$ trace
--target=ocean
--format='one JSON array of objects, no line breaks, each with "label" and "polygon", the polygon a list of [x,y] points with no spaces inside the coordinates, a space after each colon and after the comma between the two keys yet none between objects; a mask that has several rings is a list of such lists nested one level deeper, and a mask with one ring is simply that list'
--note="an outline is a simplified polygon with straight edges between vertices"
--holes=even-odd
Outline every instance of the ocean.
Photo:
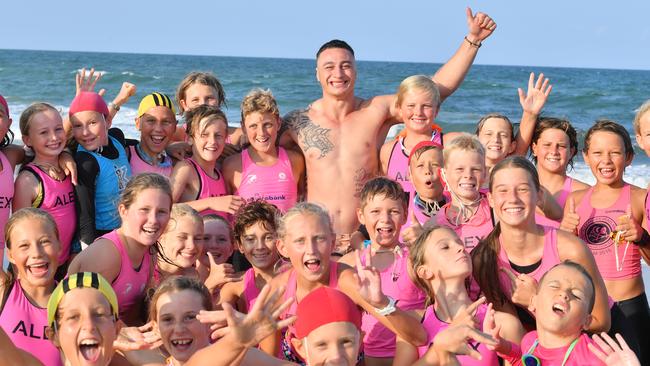
[{"label": "ocean", "polygon": [[[104,75],[97,87],[107,89],[107,100],[112,100],[125,80],[136,84],[138,92],[118,113],[113,123],[124,131],[127,137],[139,137],[133,123],[140,97],[157,90],[173,96],[179,82],[188,72],[196,70],[213,72],[223,84],[227,99],[225,111],[232,126],[240,125],[239,102],[253,88],[268,88],[274,93],[282,114],[297,108],[303,108],[322,94],[315,76],[315,59],[291,59],[109,53],[0,50],[0,92],[8,101],[17,141],[21,140],[18,125],[20,113],[31,103],[37,101],[49,102],[66,114],[75,92],[75,75],[80,69],[93,67]],[[492,112],[504,113],[514,121],[520,120],[521,112],[517,94],[518,87],[526,90],[529,72],[544,73],[551,81],[553,88],[543,114],[568,118],[579,132],[579,141],[597,118],[609,118],[625,125],[633,136],[632,122],[636,108],[649,98],[650,71],[519,66],[473,65],[461,88],[443,103],[437,121],[445,131],[474,131],[476,123],[482,115]],[[394,93],[401,80],[413,74],[433,74],[442,65],[431,63],[415,63],[358,61],[357,96],[364,97]],[[634,142],[637,155],[633,163],[626,171],[626,181],[645,188],[650,180],[648,169],[650,161]],[[594,179],[578,153],[574,169],[568,175],[592,184]]]}]

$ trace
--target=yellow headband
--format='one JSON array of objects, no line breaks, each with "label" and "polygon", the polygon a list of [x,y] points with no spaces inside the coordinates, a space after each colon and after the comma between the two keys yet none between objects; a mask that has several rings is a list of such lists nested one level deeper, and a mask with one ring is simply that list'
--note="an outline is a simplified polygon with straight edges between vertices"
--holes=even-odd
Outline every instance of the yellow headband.
[{"label": "yellow headband", "polygon": [[49,299],[47,307],[48,324],[54,329],[55,315],[59,305],[64,295],[71,290],[77,288],[94,288],[101,292],[103,296],[107,299],[111,307],[113,314],[117,320],[118,314],[118,304],[117,297],[113,289],[106,279],[97,273],[91,272],[79,272],[71,275],[59,283],[51,295]]},{"label": "yellow headband", "polygon": [[150,109],[156,106],[163,106],[169,108],[174,114],[176,113],[171,99],[167,95],[158,92],[154,92],[144,97],[140,102],[137,114],[138,118],[144,114]]}]

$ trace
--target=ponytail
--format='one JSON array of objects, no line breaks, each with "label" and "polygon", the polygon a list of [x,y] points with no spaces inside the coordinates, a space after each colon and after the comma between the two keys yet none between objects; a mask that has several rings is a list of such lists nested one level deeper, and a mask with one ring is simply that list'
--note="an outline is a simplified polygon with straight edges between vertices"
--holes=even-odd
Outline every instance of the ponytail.
[{"label": "ponytail", "polygon": [[497,259],[500,248],[499,238],[501,233],[500,223],[497,223],[488,236],[481,240],[471,253],[473,268],[473,275],[486,299],[488,303],[493,303],[496,307],[501,308],[508,304],[512,304],[510,298],[504,293],[499,280],[499,267]]}]

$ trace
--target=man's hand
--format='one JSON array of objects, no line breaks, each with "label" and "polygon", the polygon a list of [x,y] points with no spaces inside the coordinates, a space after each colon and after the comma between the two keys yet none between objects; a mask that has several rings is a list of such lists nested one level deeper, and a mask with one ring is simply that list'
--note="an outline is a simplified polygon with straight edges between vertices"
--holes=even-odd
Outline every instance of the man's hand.
[{"label": "man's hand", "polygon": [[471,42],[477,44],[481,44],[481,42],[490,36],[496,28],[496,23],[486,13],[478,12],[474,15],[472,12],[471,8],[467,7],[466,11],[468,28],[469,34],[468,32],[467,39]]}]

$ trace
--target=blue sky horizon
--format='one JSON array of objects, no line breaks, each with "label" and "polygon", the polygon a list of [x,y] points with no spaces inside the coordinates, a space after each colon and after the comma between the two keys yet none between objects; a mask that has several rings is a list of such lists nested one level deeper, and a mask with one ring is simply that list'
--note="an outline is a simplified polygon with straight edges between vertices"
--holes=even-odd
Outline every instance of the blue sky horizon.
[{"label": "blue sky horizon", "polygon": [[650,12],[650,1],[635,0],[622,2],[616,6],[599,1],[576,0],[572,1],[548,0],[543,4],[511,2],[506,0],[481,0],[461,2],[435,2],[420,0],[403,0],[399,2],[378,1],[373,3],[332,0],[325,3],[297,0],[287,0],[271,4],[260,0],[211,2],[207,0],[185,0],[182,8],[175,2],[164,0],[155,3],[119,0],[100,6],[77,0],[54,2],[27,0],[3,4],[3,14],[11,14],[0,22],[0,31],[7,36],[0,41],[0,49],[135,53],[207,56],[258,57],[313,59],[316,49],[325,41],[335,38],[344,39],[354,46],[358,60],[439,63],[445,62],[461,43],[466,32],[465,6],[471,6],[474,11],[484,11],[494,18],[498,25],[496,32],[483,44],[475,63],[485,65],[526,66],[650,70],[650,25],[644,17]]}]

